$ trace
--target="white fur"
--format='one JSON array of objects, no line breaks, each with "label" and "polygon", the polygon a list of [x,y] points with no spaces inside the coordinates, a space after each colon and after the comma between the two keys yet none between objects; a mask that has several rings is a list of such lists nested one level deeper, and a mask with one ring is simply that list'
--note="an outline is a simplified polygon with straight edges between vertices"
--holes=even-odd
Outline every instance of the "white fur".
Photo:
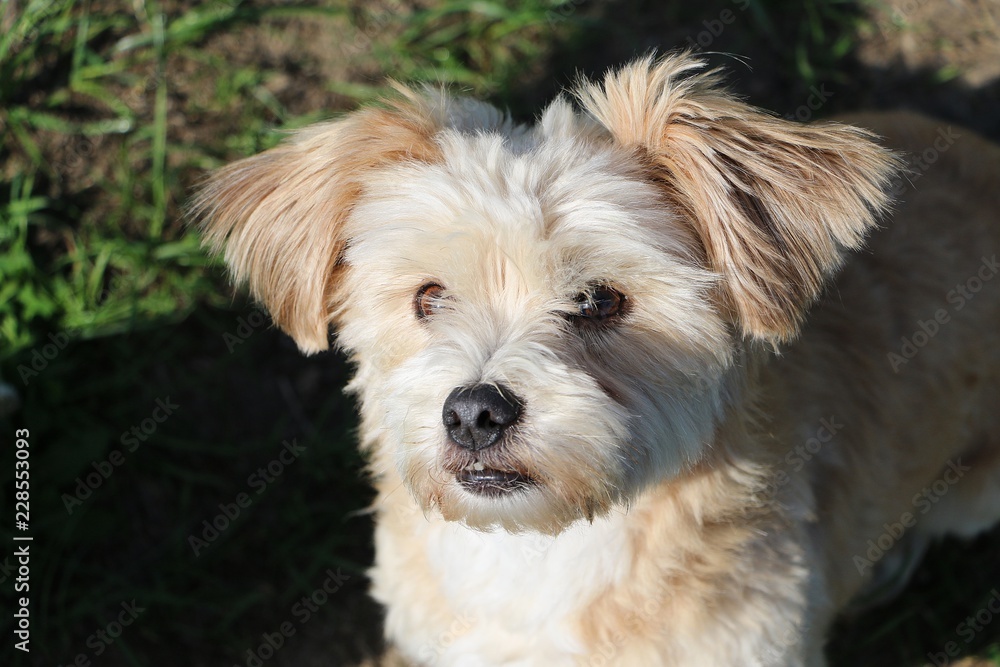
[{"label": "white fur", "polygon": [[[499,503],[469,496],[435,467],[444,436],[440,415],[444,399],[454,387],[500,381],[526,400],[523,434],[541,467],[602,471],[595,492],[616,500],[689,464],[710,438],[721,402],[719,379],[730,362],[711,348],[729,335],[717,320],[706,316],[713,309],[706,295],[715,278],[692,264],[692,240],[681,235],[657,192],[636,174],[620,153],[598,144],[584,151],[576,140],[545,137],[544,125],[531,144],[510,145],[500,135],[445,132],[439,138],[445,157],[441,164],[401,164],[371,177],[366,195],[348,220],[347,290],[364,297],[346,306],[339,341],[360,363],[352,388],[362,391],[364,410],[382,425],[369,436],[395,442],[393,464],[427,508],[435,492],[443,491],[469,525],[546,528],[552,515],[579,516],[580,508],[556,507],[560,501],[529,492]],[[560,314],[572,308],[574,295],[599,281],[620,285],[637,304],[633,314],[634,342],[616,341],[629,354],[628,365],[643,363],[662,390],[656,393],[634,391],[631,415],[607,398],[576,358],[601,351],[585,351]],[[448,288],[452,306],[426,324],[411,317],[413,292],[430,280]],[[562,102],[543,118],[567,113]],[[576,346],[570,359],[554,351]]]}]

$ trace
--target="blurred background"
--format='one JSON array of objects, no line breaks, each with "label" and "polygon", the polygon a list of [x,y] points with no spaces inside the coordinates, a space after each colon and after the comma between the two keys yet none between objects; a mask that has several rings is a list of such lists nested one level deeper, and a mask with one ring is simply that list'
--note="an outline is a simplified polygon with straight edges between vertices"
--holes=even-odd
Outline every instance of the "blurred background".
[{"label": "blurred background", "polygon": [[[241,293],[234,293],[184,223],[183,210],[196,183],[213,167],[273,146],[285,131],[353,109],[385,92],[384,78],[442,81],[503,106],[524,121],[579,73],[595,75],[638,54],[690,47],[729,69],[732,87],[752,102],[791,119],[810,120],[860,108],[912,108],[1000,139],[1000,0],[879,0],[861,4],[826,0],[586,1],[582,0],[180,1],[3,1],[0,13],[0,390],[0,595],[8,628],[17,572],[13,534],[30,535],[31,654],[16,651],[14,634],[4,629],[0,655],[2,665],[354,665],[380,653],[381,610],[366,597],[365,569],[371,560],[370,492],[355,445],[355,411],[341,390],[350,370],[336,352],[305,359]],[[829,653],[834,666],[1000,665],[1000,614],[976,614],[1000,596],[1000,530],[970,542],[949,541],[934,547],[906,590],[892,603],[840,622]],[[17,532],[14,520],[15,429],[30,430],[30,528]]]}]

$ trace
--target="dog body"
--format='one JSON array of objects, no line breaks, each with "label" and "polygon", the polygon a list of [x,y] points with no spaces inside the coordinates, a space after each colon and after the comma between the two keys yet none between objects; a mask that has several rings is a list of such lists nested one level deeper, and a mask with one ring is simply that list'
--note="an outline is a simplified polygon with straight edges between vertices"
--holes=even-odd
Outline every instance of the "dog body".
[{"label": "dog body", "polygon": [[1000,150],[975,136],[910,115],[871,115],[850,119],[888,137],[891,146],[925,157],[899,189],[895,219],[871,235],[867,251],[852,254],[888,205],[897,159],[861,131],[842,125],[796,125],[757,111],[726,94],[698,60],[682,55],[637,62],[577,91],[583,113],[557,99],[533,127],[516,126],[490,106],[429,91],[403,91],[404,100],[306,131],[274,150],[225,168],[204,187],[195,208],[210,243],[306,353],[326,348],[330,324],[358,369],[350,388],[360,398],[362,440],[378,490],[373,595],[387,606],[386,634],[410,663],[435,665],[822,665],[824,634],[836,613],[892,559],[947,531],[971,536],[1000,517],[1000,286],[993,281],[1000,238]]}]

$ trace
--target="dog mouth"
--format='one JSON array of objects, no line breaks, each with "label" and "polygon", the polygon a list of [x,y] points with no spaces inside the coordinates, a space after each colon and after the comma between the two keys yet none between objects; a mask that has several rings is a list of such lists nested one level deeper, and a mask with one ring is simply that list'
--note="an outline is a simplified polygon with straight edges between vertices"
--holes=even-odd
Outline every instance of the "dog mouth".
[{"label": "dog mouth", "polygon": [[476,462],[461,470],[456,473],[456,479],[463,488],[472,493],[485,496],[498,496],[504,494],[524,491],[535,485],[535,480],[526,474],[512,470],[504,470],[486,467],[482,463]]}]

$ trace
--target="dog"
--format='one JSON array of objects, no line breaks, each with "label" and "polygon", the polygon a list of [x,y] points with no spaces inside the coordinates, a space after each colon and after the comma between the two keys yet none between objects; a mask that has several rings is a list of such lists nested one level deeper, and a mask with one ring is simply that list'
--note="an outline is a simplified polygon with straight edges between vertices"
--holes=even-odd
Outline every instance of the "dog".
[{"label": "dog", "polygon": [[373,596],[385,606],[387,641],[409,665],[822,666],[825,635],[834,617],[857,595],[941,534],[974,535],[1000,519],[1000,282],[995,278],[1000,240],[1000,149],[970,132],[908,113],[858,115],[836,123],[797,124],[752,107],[727,91],[719,73],[688,52],[637,60],[552,101],[532,125],[517,124],[495,107],[434,88],[406,88],[384,103],[302,130],[275,148],[223,168],[208,178],[192,204],[206,244],[308,355],[339,344],[356,368],[348,389],[359,399],[361,440],[377,490]]}]

